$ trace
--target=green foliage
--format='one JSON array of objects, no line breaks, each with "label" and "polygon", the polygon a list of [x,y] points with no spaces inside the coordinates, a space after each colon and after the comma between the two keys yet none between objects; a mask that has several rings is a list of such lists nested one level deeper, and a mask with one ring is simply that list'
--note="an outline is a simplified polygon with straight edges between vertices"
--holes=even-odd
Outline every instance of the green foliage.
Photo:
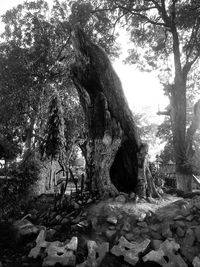
[{"label": "green foliage", "polygon": [[25,196],[28,194],[28,190],[32,184],[33,185],[39,178],[39,177],[41,166],[39,159],[35,159],[34,155],[30,153],[23,161],[19,163],[15,163],[9,167],[9,171],[8,176],[10,176],[13,180],[15,184],[16,190],[17,188],[16,194],[20,195],[18,196],[20,197]]},{"label": "green foliage", "polygon": [[22,209],[26,206],[27,202],[27,198],[29,195],[31,186],[35,184],[39,178],[41,166],[40,160],[36,159],[33,153],[29,153],[24,160],[18,163],[14,163],[11,165],[9,167],[8,177],[11,177],[7,180],[3,181],[3,184],[0,185],[0,199],[1,203],[0,216],[5,219],[11,217],[20,218]]}]

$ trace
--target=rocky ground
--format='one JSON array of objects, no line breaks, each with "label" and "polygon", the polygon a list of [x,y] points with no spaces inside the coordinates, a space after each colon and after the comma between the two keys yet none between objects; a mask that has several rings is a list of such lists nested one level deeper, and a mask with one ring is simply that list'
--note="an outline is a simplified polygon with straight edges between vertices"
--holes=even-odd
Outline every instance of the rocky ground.
[{"label": "rocky ground", "polygon": [[88,266],[94,267],[98,266],[102,267],[133,266],[175,266],[180,267],[189,266],[200,267],[200,196],[196,196],[188,198],[183,198],[170,195],[165,195],[158,201],[151,203],[144,201],[137,203],[134,201],[134,197],[123,194],[117,197],[103,201],[99,201],[87,193],[80,197],[66,197],[64,200],[56,199],[51,195],[43,195],[32,201],[28,204],[25,212],[28,216],[14,222],[1,222],[0,227],[0,266],[6,267],[31,266],[29,267],[44,266],[74,266],[81,267]]}]

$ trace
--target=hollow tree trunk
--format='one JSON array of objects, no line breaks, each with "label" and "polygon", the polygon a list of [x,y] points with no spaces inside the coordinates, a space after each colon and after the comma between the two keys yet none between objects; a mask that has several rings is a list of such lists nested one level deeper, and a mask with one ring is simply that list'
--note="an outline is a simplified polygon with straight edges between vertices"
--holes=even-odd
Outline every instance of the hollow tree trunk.
[{"label": "hollow tree trunk", "polygon": [[118,193],[118,190],[128,191],[132,191],[136,188],[138,163],[137,165],[137,154],[140,141],[132,115],[125,98],[120,81],[104,51],[97,45],[91,42],[78,26],[73,33],[73,46],[76,52],[76,62],[71,66],[72,72],[72,78],[79,94],[80,100],[84,110],[88,124],[88,143],[89,151],[88,162],[90,162],[90,173],[93,185],[93,188],[97,188],[100,193],[106,195],[114,195]]}]

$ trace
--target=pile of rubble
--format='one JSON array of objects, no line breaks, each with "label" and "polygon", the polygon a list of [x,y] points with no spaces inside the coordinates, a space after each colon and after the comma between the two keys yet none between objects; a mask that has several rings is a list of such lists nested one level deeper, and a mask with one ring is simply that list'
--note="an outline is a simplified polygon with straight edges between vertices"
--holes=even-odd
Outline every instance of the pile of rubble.
[{"label": "pile of rubble", "polygon": [[[15,222],[14,226],[17,229],[19,238],[33,234],[37,235],[36,242],[32,242],[28,255],[24,256],[22,266],[31,266],[31,263],[39,259],[41,265],[36,266],[54,266],[59,263],[62,266],[76,266],[80,267],[89,266],[112,266],[104,263],[105,259],[110,257],[123,258],[124,266],[141,266],[146,262],[155,262],[161,266],[167,267],[171,266],[184,267],[189,266],[200,267],[200,197],[198,196],[191,199],[175,199],[172,203],[168,203],[164,205],[159,204],[157,208],[155,203],[134,203],[125,195],[121,195],[116,198],[91,204],[87,208],[83,208],[80,203],[70,214],[60,209],[60,213],[54,211],[48,212],[48,225],[42,226],[33,225],[29,220],[25,219]],[[85,239],[84,249],[80,252],[80,248],[83,244],[80,245],[82,235]]]}]

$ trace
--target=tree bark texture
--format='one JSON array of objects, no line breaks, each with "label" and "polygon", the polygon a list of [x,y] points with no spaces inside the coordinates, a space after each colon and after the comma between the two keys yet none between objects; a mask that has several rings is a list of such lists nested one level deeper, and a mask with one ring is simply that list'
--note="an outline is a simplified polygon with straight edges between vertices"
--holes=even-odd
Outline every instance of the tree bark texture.
[{"label": "tree bark texture", "polygon": [[96,187],[101,193],[114,195],[121,191],[132,191],[136,189],[138,167],[137,160],[137,154],[140,141],[133,118],[132,113],[129,108],[122,88],[120,80],[114,70],[105,52],[97,45],[90,41],[80,28],[76,27],[73,33],[73,44],[76,54],[76,61],[71,67],[72,78],[79,94],[80,100],[86,115],[86,119],[88,123],[88,150],[86,162],[90,163],[90,174],[93,185],[92,188]]},{"label": "tree bark texture", "polygon": [[[186,131],[186,78],[181,74],[175,81],[174,89],[172,92],[171,102],[172,102],[171,118],[173,133],[173,139],[176,164],[176,171],[177,189],[181,190],[186,193],[192,191],[192,185],[193,163],[193,157],[195,152],[193,148],[193,138],[196,131],[199,127],[200,123],[200,100],[195,104],[194,111],[194,115],[191,124]],[[179,78],[182,77],[182,82]]]}]

